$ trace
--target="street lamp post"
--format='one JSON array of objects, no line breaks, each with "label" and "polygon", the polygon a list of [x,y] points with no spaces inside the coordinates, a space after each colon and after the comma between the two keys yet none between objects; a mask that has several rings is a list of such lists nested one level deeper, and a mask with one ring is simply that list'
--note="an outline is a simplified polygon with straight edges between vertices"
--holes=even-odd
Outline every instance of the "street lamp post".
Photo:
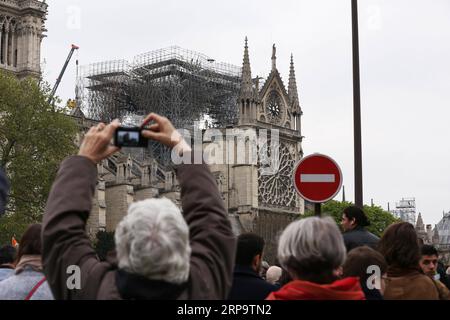
[{"label": "street lamp post", "polygon": [[357,0],[351,0],[352,10],[352,28],[353,50],[353,80],[354,112],[354,152],[355,198],[355,205],[361,208],[363,207],[363,195],[362,172],[362,154],[361,131],[361,112],[360,89],[360,78],[359,55],[359,43],[358,20]]}]

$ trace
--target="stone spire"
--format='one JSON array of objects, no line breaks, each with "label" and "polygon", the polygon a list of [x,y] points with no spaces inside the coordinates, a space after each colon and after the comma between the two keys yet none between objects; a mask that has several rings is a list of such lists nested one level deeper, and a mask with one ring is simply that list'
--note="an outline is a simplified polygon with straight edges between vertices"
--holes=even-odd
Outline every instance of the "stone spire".
[{"label": "stone spire", "polygon": [[438,245],[440,243],[440,239],[439,234],[438,227],[436,224],[435,226],[433,235],[432,240],[433,245]]},{"label": "stone spire", "polygon": [[248,44],[248,40],[246,36],[245,41],[245,46],[243,63],[242,72],[242,76],[241,89],[240,96],[243,97],[248,97],[252,96],[253,88],[252,78],[251,73],[251,69],[249,55]]},{"label": "stone spire", "polygon": [[272,59],[272,72],[276,70],[276,45],[274,44],[273,43]]},{"label": "stone spire", "polygon": [[291,54],[290,68],[289,79],[288,90],[288,94],[290,101],[292,105],[298,104],[299,100],[298,95],[295,72],[293,56],[293,54]]},{"label": "stone spire", "polygon": [[419,230],[425,230],[423,221],[420,211],[419,213],[416,224],[416,229]]},{"label": "stone spire", "polygon": [[243,63],[242,72],[242,78],[241,83],[240,94],[238,100],[240,111],[239,124],[246,124],[254,122],[257,118],[258,98],[258,94],[254,89],[251,71],[248,46],[248,40],[246,36],[245,41],[245,46]]}]

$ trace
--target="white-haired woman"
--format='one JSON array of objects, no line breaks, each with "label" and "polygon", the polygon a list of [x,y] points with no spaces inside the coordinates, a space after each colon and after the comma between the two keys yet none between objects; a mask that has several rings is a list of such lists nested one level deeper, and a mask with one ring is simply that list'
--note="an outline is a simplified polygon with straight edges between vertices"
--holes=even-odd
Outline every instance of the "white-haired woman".
[{"label": "white-haired woman", "polygon": [[364,300],[365,298],[357,277],[353,278],[339,279],[339,274],[346,257],[346,250],[342,236],[335,222],[329,217],[322,218],[316,217],[311,217],[293,222],[285,229],[280,238],[278,249],[278,258],[281,264],[289,273],[293,280],[279,290],[268,295],[268,300]]},{"label": "white-haired woman", "polygon": [[[108,125],[102,124],[91,128],[84,138],[78,156],[69,157],[61,165],[55,182],[50,193],[43,221],[43,261],[48,281],[56,299],[226,299],[231,286],[236,242],[216,181],[205,164],[183,164],[177,167],[176,172],[181,189],[182,211],[168,199],[151,199],[135,203],[129,207],[128,212],[123,212],[124,218],[117,226],[115,236],[118,266],[112,261],[100,262],[93,249],[85,230],[91,208],[97,177],[97,164],[119,150],[109,143],[120,124],[116,121]],[[190,148],[177,132],[168,119],[152,113],[144,120],[142,134],[169,147],[188,160],[192,157]],[[145,127],[151,121],[155,121],[151,126]]]}]

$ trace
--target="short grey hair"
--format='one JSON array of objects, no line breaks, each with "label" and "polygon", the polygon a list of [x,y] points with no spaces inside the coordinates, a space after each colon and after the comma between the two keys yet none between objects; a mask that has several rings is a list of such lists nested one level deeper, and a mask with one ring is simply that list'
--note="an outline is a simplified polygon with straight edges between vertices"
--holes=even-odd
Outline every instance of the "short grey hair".
[{"label": "short grey hair", "polygon": [[342,266],[346,258],[346,249],[341,232],[332,218],[328,217],[321,218],[317,217],[309,217],[293,222],[285,229],[280,238],[278,249],[278,259],[283,268],[297,275],[305,273],[310,274],[331,272],[336,269]]},{"label": "short grey hair", "polygon": [[266,275],[266,281],[272,284],[275,284],[280,278],[282,274],[282,270],[280,267],[276,266],[272,266],[267,270]]},{"label": "short grey hair", "polygon": [[163,198],[161,199],[150,199],[134,203],[128,208],[128,213],[118,225],[115,234],[116,249],[119,267],[127,272],[140,275],[152,280],[160,280],[176,284],[185,283],[189,277],[191,248],[189,241],[189,228],[181,213],[180,209],[170,200]]}]

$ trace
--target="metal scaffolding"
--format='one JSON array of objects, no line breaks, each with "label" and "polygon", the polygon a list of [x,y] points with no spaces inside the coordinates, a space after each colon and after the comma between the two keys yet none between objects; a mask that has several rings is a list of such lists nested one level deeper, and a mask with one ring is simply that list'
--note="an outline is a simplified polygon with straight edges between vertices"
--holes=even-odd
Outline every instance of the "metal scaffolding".
[{"label": "metal scaffolding", "polygon": [[[157,50],[136,56],[131,64],[124,60],[106,61],[81,67],[77,85],[77,89],[80,94],[78,104],[89,118],[100,121],[109,122],[117,118],[122,120],[144,116],[152,111],[165,116],[170,119],[176,128],[192,129],[195,124],[203,128],[224,127],[237,124],[239,113],[237,103],[241,80],[241,68],[230,64],[220,63],[200,53],[174,46]],[[169,155],[168,150],[158,144],[152,143],[148,152],[161,163],[168,163]]]},{"label": "metal scaffolding", "polygon": [[414,225],[415,225],[416,221],[416,207],[415,198],[401,198],[403,199],[396,203],[396,208],[391,212],[395,215],[394,216],[402,220],[403,221],[408,222]]},{"label": "metal scaffolding", "polygon": [[240,86],[241,68],[225,63],[218,63],[203,54],[173,46],[168,48],[152,51],[135,57],[132,63],[122,60],[108,61],[90,65],[82,68],[78,82],[82,108],[90,118],[103,121],[109,121],[115,118],[122,119],[130,115],[143,115],[152,112],[156,112],[167,117],[179,128],[189,128],[197,121],[204,121],[209,118],[208,127],[223,127],[236,124],[238,115],[238,111],[236,102]]}]

